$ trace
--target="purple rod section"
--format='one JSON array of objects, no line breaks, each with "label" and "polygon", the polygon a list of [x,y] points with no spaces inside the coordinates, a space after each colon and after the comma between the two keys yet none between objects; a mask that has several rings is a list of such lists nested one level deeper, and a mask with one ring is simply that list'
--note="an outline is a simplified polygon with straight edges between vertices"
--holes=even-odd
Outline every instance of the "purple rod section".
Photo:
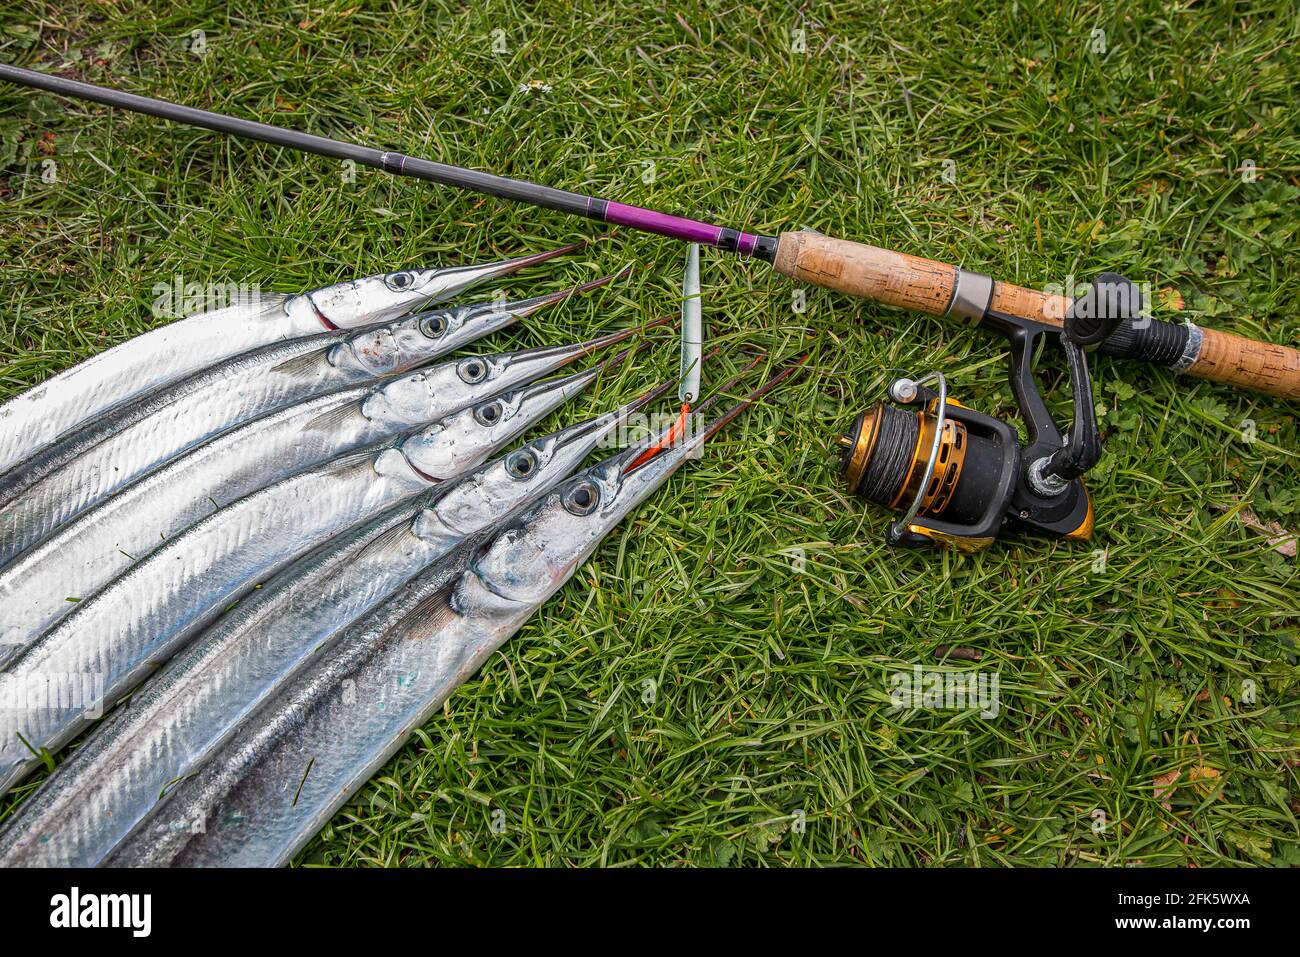
[{"label": "purple rod section", "polygon": [[604,221],[685,241],[726,248],[733,248],[742,255],[752,255],[759,236],[614,201],[609,201],[604,216]]}]

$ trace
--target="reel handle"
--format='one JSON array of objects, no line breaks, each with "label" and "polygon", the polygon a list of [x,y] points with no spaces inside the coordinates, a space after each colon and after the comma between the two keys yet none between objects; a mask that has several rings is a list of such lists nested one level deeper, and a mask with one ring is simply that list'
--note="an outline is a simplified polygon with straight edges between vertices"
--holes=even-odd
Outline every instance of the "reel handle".
[{"label": "reel handle", "polygon": [[[786,276],[829,289],[928,314],[981,320],[991,312],[1061,331],[1072,300],[1005,283],[940,262],[807,231],[781,233],[773,260],[774,269]],[[1150,319],[1132,327],[1121,341],[1101,348],[1106,354],[1144,360],[1211,381],[1290,399],[1300,399],[1300,350],[1188,324],[1177,324]]]},{"label": "reel handle", "polygon": [[1093,389],[1086,352],[1109,340],[1122,322],[1133,322],[1141,317],[1143,305],[1137,287],[1123,277],[1113,273],[1102,273],[1086,293],[1073,301],[1065,318],[1060,341],[1066,356],[1073,398],[1073,415],[1066,442],[1050,454],[1030,463],[1027,478],[1028,485],[1038,494],[1051,497],[1063,493],[1073,480],[1081,477],[1099,462],[1102,452],[1102,440],[1095,412]]}]

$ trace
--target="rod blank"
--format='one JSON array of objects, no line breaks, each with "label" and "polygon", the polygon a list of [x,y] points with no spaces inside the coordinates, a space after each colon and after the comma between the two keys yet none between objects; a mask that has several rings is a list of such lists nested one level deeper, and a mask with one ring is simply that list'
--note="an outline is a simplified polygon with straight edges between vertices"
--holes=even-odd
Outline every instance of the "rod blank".
[{"label": "rod blank", "polygon": [[356,163],[389,172],[603,221],[605,201],[576,193],[355,144],[246,119],[242,119],[0,63],[0,78],[61,95],[119,108],[217,132]]}]

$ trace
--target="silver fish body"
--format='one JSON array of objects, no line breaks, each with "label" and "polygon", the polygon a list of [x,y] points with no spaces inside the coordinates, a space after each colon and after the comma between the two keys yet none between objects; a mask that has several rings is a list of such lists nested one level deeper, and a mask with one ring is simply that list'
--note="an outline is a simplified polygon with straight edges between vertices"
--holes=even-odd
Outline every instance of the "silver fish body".
[{"label": "silver fish body", "polygon": [[[593,351],[629,337],[631,329],[577,344],[467,357],[409,373],[375,387],[357,386],[309,399],[231,430],[149,473],[68,522],[0,570],[0,604],[7,612],[0,624],[0,666],[76,607],[70,599],[86,598],[167,541],[211,513],[267,485],[349,452],[381,441],[537,379]],[[438,337],[454,348],[532,311],[539,299],[473,314],[467,308],[434,315],[448,325]]]},{"label": "silver fish body", "polygon": [[335,329],[354,329],[400,315],[429,303],[442,301],[477,284],[573,250],[571,245],[547,253],[463,267],[401,271],[330,286],[301,295],[261,294],[224,308],[194,315],[132,338],[53,377],[0,405],[0,474],[49,444],[108,410],[230,357],[265,345]]},{"label": "silver fish body", "polygon": [[[357,530],[344,534],[308,555],[243,600],[155,674],[130,699],[102,722],[0,829],[0,867],[59,866],[95,866],[198,755],[224,732],[222,717],[239,714],[241,700],[256,699],[260,688],[274,685],[279,667],[294,667],[280,655],[303,650],[299,644],[285,642],[280,622],[310,623],[311,613],[294,605],[304,588],[319,587],[311,606],[333,611],[333,601],[362,602],[375,583],[360,579],[360,590],[342,591],[334,586],[337,574],[364,553],[370,542],[390,525],[398,527],[409,522],[419,508],[423,495]],[[217,638],[232,631],[248,639],[245,648]],[[271,629],[260,636],[255,633],[260,626]]]},{"label": "silver fish body", "polygon": [[[269,371],[267,363],[314,357],[342,339],[342,333],[326,333],[245,353],[112,411],[44,449],[0,479],[0,567],[43,540],[58,527],[169,458],[233,425],[329,388],[337,379],[310,367],[285,374]],[[247,373],[254,379],[258,370],[268,371],[264,382],[248,390],[231,386]]]},{"label": "silver fish body", "polygon": [[385,433],[379,428],[310,428],[313,420],[361,401],[369,390],[361,386],[306,401],[234,430],[163,466],[65,524],[45,540],[27,550],[0,571],[0,602],[7,610],[0,624],[0,668],[22,649],[76,608],[75,602],[85,599],[182,531],[239,498],[288,475],[383,438]]},{"label": "silver fish body", "polygon": [[188,317],[133,338],[65,370],[0,405],[0,472],[7,470],[52,441],[115,406],[188,375],[213,362],[275,341],[321,333],[327,329],[306,302],[290,310],[291,296],[274,294]]},{"label": "silver fish body", "polygon": [[215,618],[225,604],[329,538],[438,483],[448,481],[482,463],[493,452],[585,388],[597,376],[600,366],[553,382],[545,382],[475,405],[394,443],[356,453],[282,481],[233,503],[164,545],[11,658],[0,675],[0,793],[8,789],[35,766],[32,748],[54,750],[69,742],[106,704],[111,705]]},{"label": "silver fish body", "polygon": [[401,589],[392,600],[352,624],[240,724],[239,728],[146,816],[104,862],[110,866],[280,866],[289,860],[434,711],[574,573],[615,525],[669,477],[703,441],[703,436],[665,451],[634,472],[625,475],[629,454],[620,454],[529,502],[516,517],[488,535],[473,537]]},{"label": "silver fish body", "polygon": [[403,319],[354,333],[328,333],[253,350],[206,369],[106,415],[49,446],[0,479],[0,567],[48,537],[61,526],[160,465],[227,430],[300,401],[338,389],[402,372],[452,351],[586,287],[579,288],[519,302],[481,303]]},{"label": "silver fish body", "polygon": [[262,699],[271,694],[336,631],[377,606],[410,579],[470,537],[491,527],[528,499],[557,485],[606,437],[653,397],[654,393],[623,408],[535,440],[483,466],[452,484],[435,488],[370,523],[336,539],[283,571],[221,618],[144,684],[124,707],[104,722],[17,811],[0,831],[0,866],[95,866],[147,811],[169,783],[185,776],[205,753],[219,744]]}]

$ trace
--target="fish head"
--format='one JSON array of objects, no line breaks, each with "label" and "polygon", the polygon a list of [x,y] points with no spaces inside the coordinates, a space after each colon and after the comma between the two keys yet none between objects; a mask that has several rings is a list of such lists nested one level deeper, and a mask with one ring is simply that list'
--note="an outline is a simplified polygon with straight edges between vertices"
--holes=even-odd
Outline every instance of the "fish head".
[{"label": "fish head", "polygon": [[[662,449],[656,440],[638,443],[581,472],[530,502],[504,523],[477,552],[470,566],[480,594],[491,595],[496,604],[521,610],[536,607],[562,586],[594,551],[605,536],[661,486],[689,459],[698,455],[708,440],[748,407],[790,377],[797,374],[809,358],[807,354],[796,363],[788,365],[742,401],[701,429],[697,414],[690,419],[684,438]],[[647,460],[645,452],[655,450]]]},{"label": "fish head", "polygon": [[383,375],[407,371],[427,361],[457,350],[490,333],[506,327],[526,313],[510,309],[511,303],[493,303],[473,304],[420,313],[357,332],[337,348],[339,356],[333,360],[336,365],[347,360],[369,375]]},{"label": "fish head", "polygon": [[411,339],[411,346],[423,358],[445,354],[461,348],[482,337],[510,326],[532,311],[519,308],[520,304],[498,299],[490,302],[475,303],[420,313],[402,322],[419,336]]},{"label": "fish head", "polygon": [[[529,382],[559,368],[583,354],[581,346],[522,352],[471,355],[397,376],[373,389],[365,404],[366,417],[393,427],[414,427],[429,423],[466,406],[483,402],[498,393]],[[484,410],[484,417],[491,419],[491,410]]]},{"label": "fish head", "polygon": [[330,360],[334,366],[350,366],[365,376],[376,377],[407,371],[414,368],[429,358],[441,353],[428,349],[428,339],[421,332],[418,324],[409,319],[402,319],[355,332],[333,349]]},{"label": "fish head", "polygon": [[503,380],[504,366],[499,355],[471,356],[397,376],[373,388],[363,403],[363,412],[369,420],[386,423],[390,428],[415,427],[429,423],[469,404],[483,401],[517,380]]},{"label": "fish head", "polygon": [[609,532],[666,481],[696,451],[705,438],[701,435],[663,451],[633,471],[629,467],[645,447],[640,444],[614,455],[561,484],[525,508],[517,517],[506,524],[474,559],[473,572],[488,590],[503,600],[526,606],[541,603],[569,579]]},{"label": "fish head", "polygon": [[444,354],[460,348],[482,337],[512,325],[554,304],[605,285],[629,274],[630,268],[584,284],[526,299],[510,301],[501,296],[492,300],[436,310],[411,317],[408,321],[419,328],[429,349],[437,349],[436,354]]},{"label": "fish head", "polygon": [[448,489],[430,509],[426,520],[430,525],[463,536],[479,532],[504,517],[527,500],[552,488],[567,477],[597,445],[623,423],[639,404],[633,403],[623,408],[568,427],[530,441],[484,465]]},{"label": "fish head", "polygon": [[[582,290],[610,282],[620,273],[555,293],[513,302],[497,300],[446,308],[384,322],[346,335],[327,350],[327,361],[333,368],[349,370],[355,377],[370,378],[405,373],[434,358],[456,350]],[[430,370],[422,381],[431,400],[424,415],[408,420],[412,424],[436,418],[440,404],[444,409],[446,396],[438,392],[442,384],[453,390],[457,407],[508,388],[530,382],[598,349],[628,339],[638,330],[626,329],[574,344],[471,357]],[[418,392],[412,380],[397,387],[413,396]],[[642,328],[654,328],[654,322]]]},{"label": "fish head", "polygon": [[522,313],[512,312],[508,303],[479,303],[419,313],[358,331],[334,348],[331,361],[335,366],[347,364],[368,375],[379,376],[408,371],[430,360],[457,350],[479,338],[513,323]]},{"label": "fish head", "polygon": [[428,428],[415,433],[403,440],[402,449],[413,467],[430,479],[441,480],[455,477],[483,463],[492,453],[523,433],[535,423],[582,390],[596,376],[596,369],[498,395],[447,416]]},{"label": "fish head", "polygon": [[444,270],[420,269],[379,274],[324,287],[304,294],[327,329],[357,328],[398,318],[438,297],[444,285],[438,277]]},{"label": "fish head", "polygon": [[571,469],[561,472],[552,467],[554,442],[548,437],[528,443],[487,463],[468,476],[456,482],[429,512],[425,519],[430,529],[435,526],[443,532],[463,536],[479,532],[504,516],[531,496],[552,486],[566,476]]},{"label": "fish head", "polygon": [[[455,377],[448,377],[448,388],[453,389],[457,395],[464,396],[469,389],[475,397],[491,395],[532,382],[602,348],[624,341],[634,336],[638,330],[632,327],[575,344],[543,347],[510,352],[469,356],[454,363]],[[645,344],[606,360],[606,367],[613,367]],[[548,394],[549,385],[542,385],[539,393],[529,396],[527,403],[546,401],[543,396]],[[590,370],[575,377],[573,381],[585,384],[593,374]]]},{"label": "fish head", "polygon": [[[579,286],[527,299],[510,301],[502,297],[486,302],[479,302],[424,312],[404,319],[394,328],[404,352],[398,361],[408,366],[458,350],[485,336],[508,327],[551,305],[593,288],[606,284],[625,274],[625,270]],[[530,350],[516,354],[516,364],[529,361],[540,367],[546,363],[548,372],[564,362],[553,361],[568,356],[577,356],[607,343],[603,337],[591,343],[581,343],[575,346]]]}]

